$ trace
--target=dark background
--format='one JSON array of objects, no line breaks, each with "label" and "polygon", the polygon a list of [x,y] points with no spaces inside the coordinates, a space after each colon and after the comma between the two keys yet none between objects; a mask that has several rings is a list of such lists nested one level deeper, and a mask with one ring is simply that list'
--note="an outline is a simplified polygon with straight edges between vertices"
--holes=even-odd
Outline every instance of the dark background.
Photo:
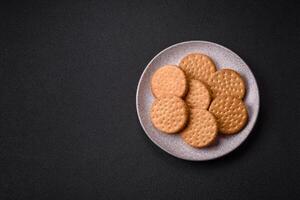
[{"label": "dark background", "polygon": [[[56,1],[29,1],[1,3],[0,8],[0,182],[0,199],[194,199],[299,199],[300,139],[299,124],[300,78],[299,69],[300,58],[299,3],[283,1],[274,2],[250,1],[241,3],[226,1],[214,1],[207,0],[198,2],[184,1]],[[136,88],[140,76],[147,63],[161,50],[173,44],[189,40],[207,40],[222,44],[239,54],[250,66],[257,79],[260,91],[261,105],[259,117],[255,128],[245,143],[234,152],[220,159],[207,162],[192,162],[180,160],[165,153],[152,143],[144,133],[138,121],[135,105]]]}]

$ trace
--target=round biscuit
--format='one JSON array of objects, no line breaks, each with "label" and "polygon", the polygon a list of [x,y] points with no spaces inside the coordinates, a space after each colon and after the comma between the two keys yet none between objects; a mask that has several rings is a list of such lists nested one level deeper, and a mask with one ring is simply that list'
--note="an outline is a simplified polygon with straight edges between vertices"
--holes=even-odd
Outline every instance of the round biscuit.
[{"label": "round biscuit", "polygon": [[151,110],[151,120],[154,126],[162,132],[170,134],[175,133],[179,131],[183,128],[184,128],[188,120],[188,108],[185,103],[181,98],[174,96],[166,96],[161,98],[155,99],[152,105]]},{"label": "round biscuit", "polygon": [[200,109],[191,109],[190,114],[190,119],[186,128],[182,131],[181,136],[186,143],[194,147],[198,148],[205,147],[213,143],[215,140],[217,136],[218,126],[217,128],[217,123],[215,118],[211,113],[206,110]]},{"label": "round biscuit", "polygon": [[246,125],[248,118],[248,114],[247,109],[245,105],[242,100],[232,96],[217,96],[212,102],[209,108],[209,111],[215,116],[218,123],[218,127],[220,132],[224,134],[233,134],[237,133]]},{"label": "round biscuit", "polygon": [[216,96],[227,95],[234,96],[241,99],[244,97],[246,89],[245,84],[240,74],[233,70],[229,69],[224,69],[217,71],[213,76],[209,83],[210,88],[212,92],[213,97],[215,98]]},{"label": "round biscuit", "polygon": [[165,65],[157,70],[153,75],[151,81],[151,89],[154,96],[158,98],[160,97],[167,96],[176,96],[181,97],[185,96],[186,93],[188,89],[186,77],[183,71],[178,67],[174,65]]},{"label": "round biscuit", "polygon": [[185,100],[187,104],[190,108],[196,108],[207,109],[209,106],[211,100],[210,93],[208,89],[205,84],[204,84],[200,81],[193,79],[192,78],[189,82],[189,89],[187,94],[185,98]]},{"label": "round biscuit", "polygon": [[216,67],[214,63],[211,58],[206,55],[198,53],[191,53],[193,54],[189,54],[183,58],[180,62],[179,66],[185,73],[188,79],[194,79],[199,80],[206,84],[207,84],[216,70]]}]

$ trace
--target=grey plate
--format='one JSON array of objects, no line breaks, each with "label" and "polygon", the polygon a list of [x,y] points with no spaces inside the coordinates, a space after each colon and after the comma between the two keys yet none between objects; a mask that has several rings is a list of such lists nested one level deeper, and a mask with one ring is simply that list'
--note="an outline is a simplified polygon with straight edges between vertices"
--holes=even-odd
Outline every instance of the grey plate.
[{"label": "grey plate", "polygon": [[[174,156],[183,159],[197,161],[214,159],[227,154],[237,148],[248,136],[253,128],[257,118],[259,110],[259,93],[257,83],[253,74],[245,62],[236,54],[230,50],[220,45],[211,42],[203,41],[189,41],[173,45],[162,51],[152,59],[145,69],[141,77],[137,88],[136,101],[137,113],[141,124],[148,137],[158,146],[165,151]],[[218,69],[225,67],[233,69],[240,73],[243,76],[247,86],[247,92],[244,100],[248,109],[249,115],[249,120],[247,126],[238,134],[230,136],[220,136],[216,145],[201,149],[194,148],[186,144],[179,135],[169,135],[162,133],[153,126],[150,119],[149,113],[153,99],[150,87],[150,80],[154,72],[160,67],[167,64],[178,64],[181,59],[187,54],[193,52],[201,52],[211,57],[214,61]]]}]

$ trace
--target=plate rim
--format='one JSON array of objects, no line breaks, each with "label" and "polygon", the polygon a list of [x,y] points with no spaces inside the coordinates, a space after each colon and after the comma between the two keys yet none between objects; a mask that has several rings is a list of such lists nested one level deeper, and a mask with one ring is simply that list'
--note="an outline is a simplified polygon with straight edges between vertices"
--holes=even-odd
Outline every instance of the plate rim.
[{"label": "plate rim", "polygon": [[[254,128],[256,124],[258,116],[260,112],[260,94],[256,78],[248,64],[237,54],[235,52],[224,46],[210,41],[200,40],[190,40],[188,41],[180,42],[172,45],[164,49],[155,55],[148,63],[140,76],[137,87],[136,92],[136,110],[138,118],[144,132],[147,136],[154,144],[167,153],[175,157],[183,160],[199,162],[202,161],[214,160],[222,157],[229,154],[235,150],[243,144],[246,139],[247,139]],[[208,44],[215,45],[228,51],[232,53],[244,62],[248,68],[255,81],[255,86],[257,90],[257,109],[258,107],[257,113],[253,116],[254,120],[254,123],[246,137],[234,148],[224,153],[218,155],[218,156],[202,159],[201,160],[197,159],[192,159],[179,156],[174,154],[162,146],[152,139],[145,129],[144,125],[142,122],[141,117],[139,111],[139,107],[138,100],[141,82],[149,66],[156,58],[169,49],[170,49],[176,46],[195,42],[204,43]]]}]

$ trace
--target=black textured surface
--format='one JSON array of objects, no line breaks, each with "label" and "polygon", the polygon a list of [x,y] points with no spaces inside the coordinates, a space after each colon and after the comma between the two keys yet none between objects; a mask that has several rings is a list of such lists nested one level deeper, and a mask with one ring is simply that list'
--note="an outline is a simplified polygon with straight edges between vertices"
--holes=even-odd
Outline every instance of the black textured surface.
[{"label": "black textured surface", "polygon": [[[0,199],[134,199],[209,199],[299,199],[300,158],[299,149],[300,132],[299,121],[300,84],[299,80],[300,46],[299,3],[282,1],[276,2],[249,1],[244,3],[206,0],[194,2],[188,1],[110,1],[48,1],[24,1],[17,3],[1,3],[0,10]],[[250,66],[258,81],[261,97],[261,108],[256,127],[245,143],[235,151],[227,156],[217,160],[206,162],[190,162],[177,159],[167,154],[154,145],[142,131],[137,118],[135,106],[135,96],[137,83],[144,68],[151,58],[161,50],[173,44],[189,40],[207,40],[222,44],[239,54]]]}]

